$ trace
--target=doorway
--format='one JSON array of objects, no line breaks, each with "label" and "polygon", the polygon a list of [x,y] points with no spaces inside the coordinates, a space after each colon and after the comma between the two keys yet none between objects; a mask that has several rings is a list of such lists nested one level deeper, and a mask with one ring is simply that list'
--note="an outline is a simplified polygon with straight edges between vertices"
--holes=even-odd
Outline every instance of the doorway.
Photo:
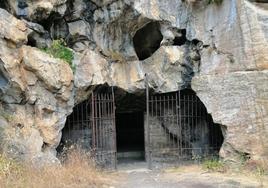
[{"label": "doorway", "polygon": [[144,153],[145,155],[144,138],[144,114],[143,110],[138,112],[131,112],[117,113],[116,116],[116,130],[117,154],[117,158],[119,163],[123,162],[140,161],[145,160]]}]

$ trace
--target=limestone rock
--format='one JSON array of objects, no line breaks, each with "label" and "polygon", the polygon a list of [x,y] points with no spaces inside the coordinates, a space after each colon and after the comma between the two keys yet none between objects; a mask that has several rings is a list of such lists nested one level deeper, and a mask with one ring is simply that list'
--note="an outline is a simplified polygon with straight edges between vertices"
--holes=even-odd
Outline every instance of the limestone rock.
[{"label": "limestone rock", "polygon": [[[237,151],[243,153],[248,153],[252,159],[258,160],[263,159],[267,160],[266,154],[268,147],[267,133],[268,119],[268,107],[267,103],[268,99],[268,89],[267,85],[268,81],[268,72],[266,69],[265,71],[237,72],[220,75],[202,75],[194,77],[192,84],[193,89],[194,89],[207,108],[208,112],[212,114],[214,122],[221,124],[226,126],[225,135],[225,143],[230,144],[233,148],[233,152]],[[222,156],[227,160],[231,158],[232,155],[228,155],[223,147],[221,151]]]},{"label": "limestone rock", "polygon": [[181,65],[186,62],[184,62],[184,48],[182,47],[171,46],[169,47],[162,47],[154,54],[149,58],[145,60],[144,60],[143,64],[144,68],[144,72],[148,74],[148,78],[150,83],[152,84],[151,87],[153,87],[156,91],[161,92],[170,91],[174,91],[178,90],[180,86],[184,85],[183,80],[182,72],[184,71],[182,66]]},{"label": "limestone rock", "polygon": [[25,24],[22,21],[18,20],[8,13],[6,10],[0,9],[0,38],[4,38],[9,40],[13,42],[18,45],[20,45],[27,42],[27,28]]},{"label": "limestone rock", "polygon": [[[24,22],[18,20],[1,8],[0,12],[6,16],[0,16],[0,23],[6,23],[0,29],[1,33],[0,44],[0,97],[0,110],[1,134],[1,149],[7,154],[15,158],[41,164],[44,163],[58,162],[56,155],[56,148],[60,142],[61,134],[61,130],[65,124],[66,116],[70,113],[74,103],[72,95],[73,85],[73,74],[69,65],[61,60],[53,58],[49,55],[36,48],[29,47],[21,44],[26,43],[29,31]],[[16,45],[10,45],[11,40]]]},{"label": "limestone rock", "polygon": [[87,22],[80,20],[78,21],[68,23],[69,31],[72,36],[81,36],[85,37],[90,36],[90,26]]},{"label": "limestone rock", "polygon": [[[204,49],[201,56],[201,62],[200,73],[193,78],[192,86],[211,114],[215,122],[224,125],[225,140],[220,154],[224,159],[239,162],[241,159],[241,155],[248,155],[251,159],[256,161],[267,160],[267,129],[268,125],[267,116],[267,101],[268,97],[267,88],[267,71],[268,61],[266,53],[267,49],[267,28],[264,23],[267,23],[267,11],[247,1],[223,1],[223,5],[218,9],[212,6],[208,9],[205,19],[207,24],[200,20],[198,38],[207,37],[203,41],[211,46]],[[219,24],[221,19],[225,18],[224,24]]]},{"label": "limestone rock", "polygon": [[89,50],[84,53],[79,61],[79,63],[76,68],[76,72],[75,85],[77,88],[81,88],[88,87],[92,85],[106,84],[104,83],[107,82],[108,72],[108,63],[105,58],[102,57],[94,51]]},{"label": "limestone rock", "polygon": [[52,12],[56,12],[61,15],[63,15],[66,10],[66,0],[40,0],[36,1],[26,0],[22,1],[12,0],[7,0],[10,10],[13,14],[19,16],[17,17],[22,17],[28,19],[32,21],[41,21],[47,19]]},{"label": "limestone rock", "polygon": [[73,79],[73,74],[71,69],[69,65],[61,60],[53,58],[49,55],[34,48],[23,46],[22,48],[22,52],[23,62],[25,66],[25,69],[35,73],[38,78],[44,82],[49,89],[54,89],[58,90],[63,86],[70,86]]},{"label": "limestone rock", "polygon": [[109,63],[104,57],[89,49],[78,57],[75,78],[75,85],[78,89],[77,96],[88,96],[78,92],[81,91],[86,90],[92,86],[106,84],[119,87],[130,92],[134,92],[138,90],[145,89],[145,74],[147,74],[150,86],[159,92],[169,92],[178,90],[182,86],[186,85],[187,79],[184,75],[188,71],[185,67],[186,63],[191,71],[191,66],[185,59],[185,47],[178,47],[174,46],[166,47],[163,46],[151,57],[142,62],[138,61],[134,61],[121,63],[122,62]]},{"label": "limestone rock", "polygon": [[45,30],[43,26],[39,24],[31,22],[29,22],[25,20],[23,20],[28,28],[29,28],[28,41],[28,45],[30,45],[38,48],[41,49],[45,48],[50,47],[52,42],[50,36],[49,32]]}]

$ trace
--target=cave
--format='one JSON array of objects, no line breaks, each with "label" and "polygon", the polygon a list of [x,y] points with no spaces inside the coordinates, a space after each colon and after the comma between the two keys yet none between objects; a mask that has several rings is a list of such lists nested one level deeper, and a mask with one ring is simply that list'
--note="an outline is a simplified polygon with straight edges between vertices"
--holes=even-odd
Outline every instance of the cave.
[{"label": "cave", "polygon": [[184,45],[187,41],[186,34],[186,29],[182,29],[177,31],[179,32],[177,33],[180,33],[180,36],[175,36],[174,40],[173,41],[173,45],[176,46],[180,46]]},{"label": "cave", "polygon": [[6,0],[0,0],[0,8],[8,10],[8,4]]},{"label": "cave", "polygon": [[145,158],[144,153],[145,155],[144,140],[144,113],[145,112],[142,111],[138,112],[133,112],[117,113],[116,116],[116,135],[117,149],[118,155],[117,153],[118,163],[122,162],[138,160],[144,160]]},{"label": "cave", "polygon": [[61,147],[76,144],[80,145],[82,149],[95,152],[97,159],[104,166],[109,166],[137,161],[145,161],[152,164],[162,163],[167,164],[173,164],[178,162],[199,159],[209,156],[218,156],[222,144],[224,139],[221,129],[221,125],[214,123],[210,114],[208,114],[205,106],[191,89],[186,89],[179,91],[167,93],[151,93],[147,99],[144,91],[133,95],[115,87],[113,94],[101,93],[97,93],[93,95],[87,100],[75,106],[72,114],[67,118],[66,125],[63,130],[62,141]]},{"label": "cave", "polygon": [[160,46],[161,40],[162,42],[163,37],[160,30],[160,24],[157,22],[150,22],[136,32],[133,38],[133,42],[136,53],[139,59],[140,60],[144,60],[150,57]]}]

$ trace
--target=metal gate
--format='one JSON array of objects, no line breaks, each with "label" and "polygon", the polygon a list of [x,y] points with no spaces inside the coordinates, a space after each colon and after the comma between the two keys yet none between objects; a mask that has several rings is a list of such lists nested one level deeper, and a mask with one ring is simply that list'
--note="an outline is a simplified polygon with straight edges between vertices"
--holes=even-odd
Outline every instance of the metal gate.
[{"label": "metal gate", "polygon": [[205,107],[192,90],[184,90],[175,92],[160,94],[151,94],[147,84],[146,91],[147,105],[145,134],[146,148],[146,158],[150,169],[154,163],[172,163],[172,164],[188,160],[199,160],[205,156],[214,155],[218,153],[222,140],[219,136],[217,126],[207,112]]},{"label": "metal gate", "polygon": [[105,167],[112,168],[116,168],[117,162],[116,136],[115,117],[115,113],[114,92],[112,87],[111,92],[101,93],[92,93],[91,100],[90,99],[91,113],[90,120],[92,128],[92,153],[95,158],[98,165]]},{"label": "metal gate", "polygon": [[152,168],[152,162],[172,162],[178,161],[181,145],[180,139],[178,139],[178,135],[181,135],[180,123],[179,118],[179,108],[178,99],[179,95],[178,92],[171,93],[167,94],[163,94],[149,95],[149,91],[147,89],[147,107],[145,139],[146,143],[146,157],[148,162],[149,168]]},{"label": "metal gate", "polygon": [[116,168],[117,163],[116,150],[116,139],[115,116],[115,112],[114,93],[113,88],[109,88],[102,92],[93,92],[90,98],[82,103],[75,106],[73,112],[67,119],[65,128],[63,131],[63,140],[68,143],[77,145],[84,150],[88,151],[95,160],[99,166],[109,168]]}]

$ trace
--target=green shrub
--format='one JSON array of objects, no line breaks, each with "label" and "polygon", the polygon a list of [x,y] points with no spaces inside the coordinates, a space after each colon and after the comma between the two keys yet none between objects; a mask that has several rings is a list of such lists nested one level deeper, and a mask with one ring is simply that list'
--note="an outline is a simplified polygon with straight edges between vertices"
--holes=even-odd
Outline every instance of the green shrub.
[{"label": "green shrub", "polygon": [[67,63],[69,64],[73,71],[75,71],[75,66],[73,66],[72,62],[74,58],[74,56],[73,51],[66,47],[66,44],[63,39],[59,39],[61,40],[54,40],[52,43],[51,47],[43,49],[43,51],[44,51],[49,54],[53,56],[54,58],[58,58],[63,60]]},{"label": "green shrub", "polygon": [[216,171],[221,172],[225,171],[225,167],[223,163],[216,158],[211,158],[213,159],[208,159],[204,160],[202,165],[204,169],[205,168],[207,170],[212,171]]}]

